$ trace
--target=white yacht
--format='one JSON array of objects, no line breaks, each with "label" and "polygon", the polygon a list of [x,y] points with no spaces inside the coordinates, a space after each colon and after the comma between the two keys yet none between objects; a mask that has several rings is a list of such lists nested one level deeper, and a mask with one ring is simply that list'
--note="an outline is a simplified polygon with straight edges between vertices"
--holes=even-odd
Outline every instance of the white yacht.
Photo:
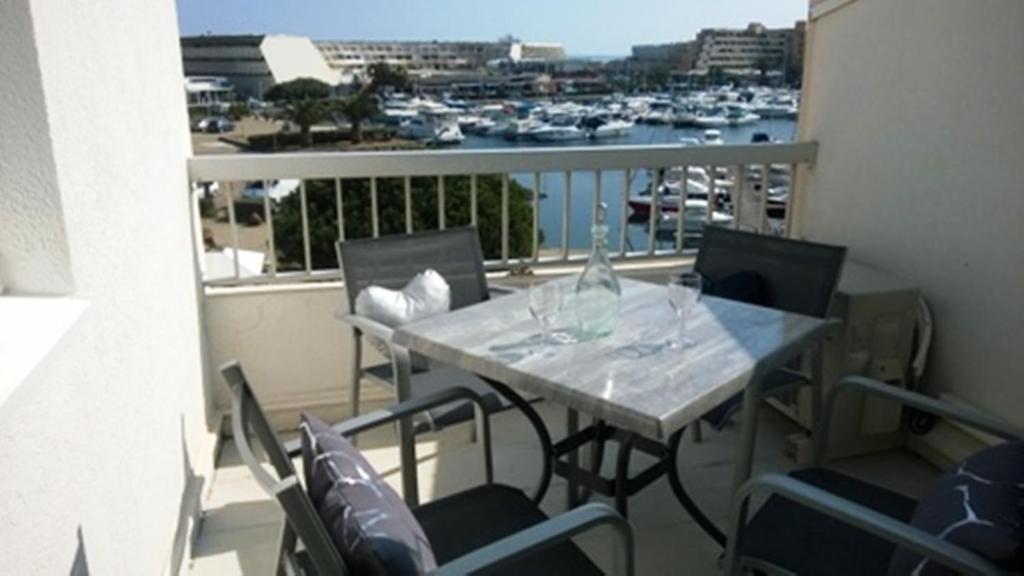
[{"label": "white yacht", "polygon": [[580,128],[574,125],[542,124],[531,129],[527,132],[527,136],[531,139],[541,142],[549,142],[579,140],[587,137],[587,132]]},{"label": "white yacht", "polygon": [[457,114],[445,112],[422,111],[414,117],[407,119],[399,126],[398,134],[403,137],[418,140],[430,145],[449,145],[461,143],[465,138],[460,128]]},{"label": "white yacht", "polygon": [[708,129],[704,131],[702,140],[704,145],[721,145],[725,143],[722,139],[720,130],[714,129]]}]

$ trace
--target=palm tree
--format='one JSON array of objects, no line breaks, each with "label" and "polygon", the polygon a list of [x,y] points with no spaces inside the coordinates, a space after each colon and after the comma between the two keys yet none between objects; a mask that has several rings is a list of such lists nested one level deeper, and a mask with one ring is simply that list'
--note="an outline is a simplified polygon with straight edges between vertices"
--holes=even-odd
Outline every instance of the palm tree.
[{"label": "palm tree", "polygon": [[377,114],[378,109],[376,97],[370,90],[364,89],[346,99],[337,101],[334,108],[347,119],[351,126],[351,138],[353,143],[358,143],[362,141],[362,123]]},{"label": "palm tree", "polygon": [[312,141],[311,126],[320,122],[324,119],[324,107],[321,101],[310,99],[306,99],[293,102],[285,107],[285,112],[289,120],[299,126],[302,139],[303,146],[308,147],[312,147]]}]

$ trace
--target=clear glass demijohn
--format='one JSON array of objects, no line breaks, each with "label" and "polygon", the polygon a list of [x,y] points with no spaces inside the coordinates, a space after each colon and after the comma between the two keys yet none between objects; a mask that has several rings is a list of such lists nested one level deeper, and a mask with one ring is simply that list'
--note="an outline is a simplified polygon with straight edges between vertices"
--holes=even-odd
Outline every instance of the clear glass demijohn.
[{"label": "clear glass demijohn", "polygon": [[620,312],[621,288],[610,261],[607,246],[608,226],[604,224],[604,209],[602,205],[598,211],[596,224],[591,228],[592,240],[592,251],[585,267],[578,280],[575,291],[575,311],[578,334],[582,340],[596,339],[609,335],[614,331]]}]

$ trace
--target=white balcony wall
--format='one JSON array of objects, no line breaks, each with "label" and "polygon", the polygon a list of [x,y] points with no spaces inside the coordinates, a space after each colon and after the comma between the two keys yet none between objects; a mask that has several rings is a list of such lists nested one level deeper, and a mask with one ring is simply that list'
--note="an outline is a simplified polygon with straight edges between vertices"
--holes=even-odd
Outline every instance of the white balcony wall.
[{"label": "white balcony wall", "polygon": [[[0,232],[0,252],[5,262],[19,262],[3,271],[19,293],[59,292],[89,305],[61,341],[0,406],[0,572],[7,574],[158,574],[169,570],[182,549],[173,547],[180,514],[189,510],[202,479],[203,445],[208,440],[197,291],[186,169],[190,149],[174,1],[169,0],[62,2],[38,0],[6,0],[0,4],[0,110],[0,164],[4,169],[0,184],[0,230],[16,230],[23,239],[39,233],[41,245],[13,242]],[[0,330],[30,332],[37,327],[0,323]],[[6,208],[17,203],[25,208],[10,212]]]},{"label": "white balcony wall", "polygon": [[1024,338],[1024,205],[1021,180],[1024,77],[1024,4],[1018,0],[990,0],[982,3],[957,0],[858,0],[815,3],[809,28],[799,139],[821,142],[816,165],[805,174],[799,223],[802,236],[850,246],[852,257],[919,284],[934,311],[936,330],[928,386],[933,393],[947,391],[1019,424],[1024,423],[1024,389],[1021,385],[1020,343]]}]

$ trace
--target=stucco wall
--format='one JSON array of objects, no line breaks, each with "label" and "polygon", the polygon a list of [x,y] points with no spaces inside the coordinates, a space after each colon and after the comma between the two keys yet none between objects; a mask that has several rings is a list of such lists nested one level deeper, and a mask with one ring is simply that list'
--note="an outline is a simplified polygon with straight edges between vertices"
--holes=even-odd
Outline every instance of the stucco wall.
[{"label": "stucco wall", "polygon": [[[190,152],[174,4],[171,0],[65,2],[4,0],[2,13],[32,14],[17,36],[3,35],[2,67],[34,69],[38,77],[2,89],[19,93],[16,99],[4,101],[5,115],[24,118],[36,137],[19,139],[13,144],[30,149],[17,158],[56,183],[60,203],[36,204],[33,211],[56,211],[63,221],[74,297],[90,302],[88,309],[58,347],[0,408],[0,572],[7,574],[68,574],[86,566],[91,574],[158,574],[168,566],[186,486],[203,483],[195,472],[207,434],[195,269],[193,259],[185,161]],[[19,186],[12,194],[31,195],[34,189]],[[0,139],[13,137],[4,126]]]},{"label": "stucco wall", "polygon": [[1024,122],[1021,106],[1024,89],[1024,4],[1018,0],[990,0],[983,3],[955,0],[855,0],[811,23],[799,137],[820,141],[817,165],[805,174],[800,231],[809,238],[849,245],[851,257],[919,284],[934,311],[936,330],[928,386],[932,392],[949,391],[1019,424],[1024,423],[1024,371],[1019,360],[1024,331],[1024,184],[1021,178]]},{"label": "stucco wall", "polygon": [[36,294],[67,294],[72,288],[70,264],[60,199],[49,141],[44,100],[40,98],[42,83],[32,31],[30,10],[27,2],[5,0],[0,6],[0,38],[3,42],[0,57],[0,132],[0,237],[0,285],[5,285],[9,293]]}]

